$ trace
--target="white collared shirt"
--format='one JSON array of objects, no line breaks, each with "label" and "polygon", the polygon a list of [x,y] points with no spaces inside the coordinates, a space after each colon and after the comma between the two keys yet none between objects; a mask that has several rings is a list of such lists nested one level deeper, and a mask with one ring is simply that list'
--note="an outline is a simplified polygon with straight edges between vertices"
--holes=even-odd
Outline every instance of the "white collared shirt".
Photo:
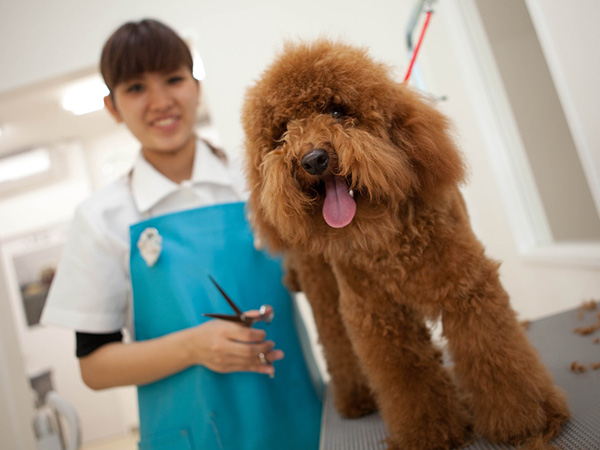
[{"label": "white collared shirt", "polygon": [[216,204],[235,202],[248,199],[238,160],[225,165],[203,141],[197,140],[192,178],[177,185],[160,173],[140,155],[130,173],[111,184],[100,189],[77,208],[71,227],[68,241],[64,249],[41,319],[41,324],[65,327],[81,332],[96,333],[109,333],[125,329],[133,338],[132,293],[129,266],[130,243],[129,238],[129,226],[149,217]]}]

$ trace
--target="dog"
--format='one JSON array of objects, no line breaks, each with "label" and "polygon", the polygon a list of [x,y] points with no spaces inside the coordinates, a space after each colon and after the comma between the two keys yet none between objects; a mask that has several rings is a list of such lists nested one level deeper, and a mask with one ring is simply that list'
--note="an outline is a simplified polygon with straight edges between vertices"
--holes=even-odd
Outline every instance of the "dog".
[{"label": "dog", "polygon": [[[271,252],[283,254],[288,287],[304,292],[311,306],[331,380],[336,407],[344,417],[357,417],[379,410],[388,432],[389,449],[416,450],[456,448],[464,444],[476,434],[497,442],[519,444],[550,442],[570,416],[563,393],[556,387],[518,322],[498,275],[499,263],[489,259],[470,226],[468,214],[459,187],[465,176],[465,164],[449,132],[449,121],[424,97],[393,78],[391,68],[372,59],[365,49],[325,39],[310,42],[287,43],[274,61],[248,89],[241,112],[245,139],[245,168],[250,192],[249,217],[254,230]],[[426,320],[440,318],[452,363],[452,375],[442,360],[442,352],[433,344]]]}]

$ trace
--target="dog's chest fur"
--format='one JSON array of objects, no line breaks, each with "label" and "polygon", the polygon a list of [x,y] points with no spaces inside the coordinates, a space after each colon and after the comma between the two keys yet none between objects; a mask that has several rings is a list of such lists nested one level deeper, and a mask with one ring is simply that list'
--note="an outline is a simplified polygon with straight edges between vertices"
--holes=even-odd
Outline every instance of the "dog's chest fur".
[{"label": "dog's chest fur", "polygon": [[418,208],[410,210],[410,218],[406,215],[400,217],[397,223],[396,232],[390,239],[385,241],[386,245],[376,249],[360,249],[345,245],[343,250],[332,249],[326,257],[334,272],[340,288],[352,291],[354,295],[373,298],[373,294],[389,301],[390,297],[396,302],[415,305],[420,304],[426,309],[429,303],[438,305],[443,304],[443,299],[451,293],[461,292],[465,298],[477,283],[478,266],[483,258],[483,248],[470,231],[468,220],[461,197],[457,195],[452,202],[441,208]]}]

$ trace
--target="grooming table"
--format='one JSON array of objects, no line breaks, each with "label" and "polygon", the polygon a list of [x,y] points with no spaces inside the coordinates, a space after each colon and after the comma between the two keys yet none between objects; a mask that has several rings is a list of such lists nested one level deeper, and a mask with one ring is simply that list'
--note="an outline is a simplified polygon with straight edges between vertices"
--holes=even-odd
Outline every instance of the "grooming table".
[{"label": "grooming table", "polygon": [[[534,321],[529,324],[527,333],[533,345],[537,348],[544,363],[552,373],[555,383],[566,392],[572,417],[558,437],[551,442],[563,450],[600,450],[600,369],[594,370],[590,368],[591,364],[600,362],[600,343],[593,342],[600,337],[600,329],[589,335],[584,335],[574,332],[576,328],[594,325],[599,322],[600,304],[594,311],[580,309],[572,310]],[[326,389],[323,413],[320,450],[385,450],[386,429],[378,413],[358,419],[345,419],[340,417],[334,407],[331,389]],[[479,439],[465,448],[469,450],[512,449],[512,446],[495,444],[483,439]],[[576,372],[570,369],[575,361],[588,369],[584,372]]]}]

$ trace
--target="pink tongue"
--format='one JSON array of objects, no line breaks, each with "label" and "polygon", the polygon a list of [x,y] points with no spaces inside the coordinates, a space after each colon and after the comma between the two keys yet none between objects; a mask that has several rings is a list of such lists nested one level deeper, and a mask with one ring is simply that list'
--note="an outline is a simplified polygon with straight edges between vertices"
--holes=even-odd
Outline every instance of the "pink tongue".
[{"label": "pink tongue", "polygon": [[327,224],[334,228],[342,228],[349,224],[352,220],[356,211],[356,203],[349,193],[345,180],[340,177],[332,177],[325,182],[326,192],[326,196],[323,208],[323,216]]}]

